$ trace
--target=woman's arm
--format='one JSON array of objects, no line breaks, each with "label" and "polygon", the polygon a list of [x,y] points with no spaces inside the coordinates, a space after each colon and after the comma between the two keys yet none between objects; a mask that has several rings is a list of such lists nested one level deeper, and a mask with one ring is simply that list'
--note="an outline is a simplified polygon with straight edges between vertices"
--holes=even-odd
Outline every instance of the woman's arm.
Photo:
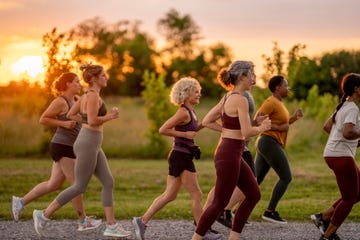
[{"label": "woman's arm", "polygon": [[239,120],[240,121],[241,131],[245,138],[247,139],[271,128],[271,122],[269,118],[267,117],[264,119],[258,127],[254,126],[252,126],[251,121],[249,115],[249,108],[247,100],[245,97],[241,96],[240,100],[238,102],[238,108],[237,108]]},{"label": "woman's arm", "polygon": [[82,99],[81,97],[78,101],[76,101],[68,112],[66,116],[69,119],[71,119],[79,123],[83,122],[82,121],[82,119],[80,113],[81,98]]},{"label": "woman's arm", "polygon": [[58,121],[57,116],[66,112],[68,107],[64,99],[57,98],[52,101],[48,107],[42,114],[39,120],[39,123],[45,125],[49,127],[61,127],[70,129],[74,127],[76,125],[76,121],[71,120],[67,121],[59,120]]},{"label": "woman's arm", "polygon": [[196,134],[196,131],[187,131],[185,132],[181,131],[177,131],[175,130],[175,126],[179,125],[183,125],[191,121],[191,118],[188,111],[184,108],[180,107],[175,114],[166,121],[159,129],[159,133],[162,135],[176,137],[181,137],[190,139],[194,139]]},{"label": "woman's arm", "polygon": [[100,98],[99,94],[94,92],[88,92],[87,95],[87,102],[86,106],[88,122],[89,125],[94,127],[99,126],[110,120],[118,118],[119,114],[118,109],[114,107],[104,116],[98,116],[98,114],[99,108],[101,103],[102,105],[102,101]]},{"label": "woman's arm", "polygon": [[344,126],[343,133],[343,137],[346,139],[351,140],[358,139],[360,136],[360,131],[357,129],[356,129],[354,124],[352,123],[345,123]]},{"label": "woman's arm", "polygon": [[331,115],[324,124],[323,126],[323,130],[327,133],[330,134],[330,132],[334,122],[333,123],[332,115]]},{"label": "woman's arm", "polygon": [[298,120],[299,119],[303,117],[303,113],[301,109],[297,109],[293,115],[294,116],[291,116],[289,120],[289,124],[291,124]]},{"label": "woman's arm", "polygon": [[216,131],[221,132],[222,130],[222,125],[217,122],[218,118],[219,120],[221,116],[221,109],[223,98],[219,103],[212,108],[206,115],[203,120],[202,123],[203,126]]}]

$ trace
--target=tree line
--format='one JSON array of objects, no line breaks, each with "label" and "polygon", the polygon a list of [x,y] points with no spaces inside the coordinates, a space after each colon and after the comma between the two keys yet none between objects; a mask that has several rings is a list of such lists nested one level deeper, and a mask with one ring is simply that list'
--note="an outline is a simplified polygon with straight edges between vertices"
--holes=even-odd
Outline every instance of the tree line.
[{"label": "tree line", "polygon": [[[145,88],[144,81],[144,72],[148,72],[164,76],[164,80],[167,87],[183,76],[190,76],[199,80],[207,97],[218,97],[223,93],[223,89],[219,87],[216,78],[218,71],[222,68],[227,66],[234,60],[231,48],[224,43],[220,42],[212,45],[204,45],[200,44],[202,36],[200,27],[190,15],[179,13],[176,9],[171,9],[157,21],[157,28],[165,43],[161,48],[157,47],[155,39],[148,33],[142,30],[140,21],[121,20],[113,24],[108,24],[98,17],[86,20],[67,31],[61,33],[55,28],[43,35],[42,41],[47,57],[45,65],[45,92],[50,93],[50,89],[54,80],[64,71],[71,71],[78,72],[79,64],[90,61],[104,66],[110,79],[108,86],[102,93],[106,95],[139,96]],[[350,72],[360,72],[360,50],[339,50],[312,57],[306,55],[306,45],[299,43],[286,52],[275,42],[270,56],[263,55],[264,73],[258,79],[266,84],[272,75],[279,74],[286,76],[293,93],[292,97],[298,100],[306,99],[311,88],[316,85],[320,95],[327,93],[336,96],[340,95],[339,85],[344,74]],[[2,87],[5,93],[7,88]]]}]

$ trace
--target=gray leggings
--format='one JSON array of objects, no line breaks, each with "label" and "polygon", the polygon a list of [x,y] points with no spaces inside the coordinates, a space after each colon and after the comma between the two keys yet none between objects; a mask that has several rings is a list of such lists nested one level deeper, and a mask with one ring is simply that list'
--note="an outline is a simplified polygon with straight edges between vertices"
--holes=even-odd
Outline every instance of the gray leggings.
[{"label": "gray leggings", "polygon": [[275,210],[279,201],[285,192],[288,186],[292,179],[292,176],[288,160],[284,150],[278,142],[273,138],[269,136],[263,135],[259,138],[257,148],[255,166],[256,175],[259,186],[263,180],[270,169],[271,166],[279,177],[278,183],[277,181],[272,192],[272,196],[267,209],[270,210]]},{"label": "gray leggings", "polygon": [[102,197],[102,203],[104,207],[111,207],[113,204],[113,195],[114,181],[107,162],[107,159],[101,147],[103,137],[102,132],[91,130],[86,128],[82,128],[74,144],[74,152],[77,157],[75,163],[75,167],[74,171],[75,177],[75,183],[60,193],[55,200],[62,206],[69,202],[78,195],[84,193],[93,174],[97,177],[103,186],[101,195]]}]

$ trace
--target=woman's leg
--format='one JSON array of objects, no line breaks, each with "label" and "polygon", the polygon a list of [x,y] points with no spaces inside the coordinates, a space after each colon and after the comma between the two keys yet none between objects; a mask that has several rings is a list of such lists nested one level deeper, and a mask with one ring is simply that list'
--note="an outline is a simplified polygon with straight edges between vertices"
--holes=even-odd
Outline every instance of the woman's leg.
[{"label": "woman's leg", "polygon": [[244,201],[240,205],[235,214],[234,219],[232,230],[240,234],[246,222],[252,211],[260,199],[261,197],[259,188],[255,178],[254,177],[253,173],[248,165],[242,160],[240,168],[240,173],[239,178],[237,183],[237,187],[244,193],[245,197]]},{"label": "woman's leg", "polygon": [[74,151],[77,157],[75,164],[74,170],[75,176],[75,183],[60,193],[52,203],[48,206],[44,212],[44,216],[48,218],[57,210],[62,206],[69,202],[75,197],[85,192],[89,182],[95,170],[97,163],[97,157],[99,149],[101,144],[102,136],[99,132],[92,131],[87,129],[81,129],[78,137],[74,144]]},{"label": "woman's leg", "polygon": [[216,174],[217,176],[215,184],[214,194],[214,198],[211,204],[206,208],[202,214],[196,229],[196,233],[201,236],[204,236],[206,232],[211,226],[214,222],[219,214],[225,207],[228,203],[234,190],[239,174],[239,169],[240,161],[233,161],[222,161],[216,162]]},{"label": "woman's leg", "polygon": [[[74,172],[75,164],[75,159],[64,157],[58,162],[60,162],[60,166],[62,171],[65,176],[66,179],[72,186],[75,182],[75,176]],[[80,194],[72,199],[71,201],[74,209],[79,219],[85,219],[86,215],[85,211],[83,207],[83,194]]]},{"label": "woman's leg", "polygon": [[192,202],[192,211],[194,218],[194,219],[197,224],[199,220],[203,209],[202,206],[202,192],[198,182],[197,176],[196,172],[192,172],[185,170],[180,176],[181,181],[185,189],[189,192]]},{"label": "woman's leg", "polygon": [[351,211],[354,204],[358,201],[359,192],[359,181],[360,173],[358,168],[353,158],[349,157],[345,157],[341,158],[325,158],[328,165],[334,172],[341,195],[341,200],[336,202],[333,206],[336,206],[329,226],[326,231],[324,235],[326,237],[330,237],[340,226]]},{"label": "woman's leg", "polygon": [[268,136],[262,136],[258,143],[258,153],[256,161],[256,174],[259,184],[262,182],[265,172],[267,172],[269,167],[273,168],[279,177],[278,181],[275,185],[273,189],[271,198],[267,209],[271,211],[275,210],[279,201],[284,194],[288,186],[292,179],[290,167],[285,153],[281,145],[277,143],[274,139]]},{"label": "woman's leg", "polygon": [[109,168],[107,159],[102,149],[100,149],[98,153],[97,160],[97,164],[94,173],[97,178],[98,178],[102,185],[103,186],[101,196],[102,200],[102,204],[104,208],[106,219],[108,224],[111,225],[115,223],[116,222],[114,214],[113,201],[113,196],[114,182],[113,177]]},{"label": "woman's leg", "polygon": [[37,185],[25,195],[22,199],[25,205],[26,205],[40,197],[52,192],[53,192],[61,188],[62,184],[64,183],[65,177],[62,171],[60,162],[53,162],[52,166],[51,175],[49,179],[49,180],[42,182]]},{"label": "woman's leg", "polygon": [[172,201],[176,199],[178,193],[181,187],[181,181],[180,177],[175,178],[175,177],[168,175],[167,178],[167,182],[165,191],[153,201],[153,202],[142,217],[144,224],[147,224],[154,214],[155,214],[160,210],[167,204]]}]

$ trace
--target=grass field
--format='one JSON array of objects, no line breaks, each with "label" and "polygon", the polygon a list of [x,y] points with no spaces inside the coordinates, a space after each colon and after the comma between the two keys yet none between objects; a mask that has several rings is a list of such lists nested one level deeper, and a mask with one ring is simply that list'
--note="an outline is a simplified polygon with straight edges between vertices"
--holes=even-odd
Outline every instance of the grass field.
[{"label": "grass field", "polygon": [[[278,210],[284,218],[290,221],[309,221],[309,215],[327,208],[340,195],[333,174],[325,164],[320,154],[306,153],[305,157],[298,155],[289,155],[293,173],[293,180],[283,198],[279,203]],[[142,214],[156,197],[164,190],[167,172],[167,160],[108,159],[115,181],[115,189],[114,194],[116,214],[116,218],[127,219]],[[11,195],[22,196],[38,183],[48,178],[51,166],[51,160],[25,159],[8,159],[2,158],[0,162],[0,219],[10,219]],[[179,194],[177,200],[171,203],[154,216],[155,218],[164,219],[192,219],[189,196],[183,189]],[[101,186],[97,179],[93,177],[85,194],[84,201],[85,207],[88,214],[103,217],[103,212],[100,199]],[[212,159],[203,159],[196,162],[200,185],[204,194],[204,202],[209,189],[214,185],[214,168]],[[267,205],[273,185],[278,177],[271,171],[261,186],[262,197],[249,219],[255,221],[260,221],[260,217]],[[32,209],[43,209],[57,194],[53,193],[43,197],[28,205],[22,215],[22,219],[31,219]],[[76,218],[70,203],[54,214],[53,218]],[[360,221],[360,208],[356,204],[347,220]]]},{"label": "grass field", "polygon": [[[115,179],[115,202],[116,214],[118,218],[129,218],[143,213],[155,198],[164,191],[167,172],[167,160],[163,159],[142,159],[138,156],[147,156],[142,152],[148,141],[145,135],[149,123],[146,117],[143,101],[139,98],[110,97],[105,100],[109,107],[118,106],[120,113],[119,119],[107,123],[104,128],[104,136],[103,149],[109,157],[109,163]],[[38,113],[27,106],[27,99],[18,99],[0,98],[0,105],[2,109],[0,113],[0,219],[10,219],[10,204],[12,195],[22,196],[34,186],[49,177],[52,162],[48,153],[37,159],[40,148],[44,147],[48,148],[48,142],[43,140],[48,134],[38,122]],[[321,128],[321,123],[309,117],[308,110],[304,110],[304,118],[292,125],[289,132],[286,149],[293,173],[293,180],[279,205],[278,210],[285,219],[292,221],[308,221],[310,214],[323,210],[332,204],[339,196],[338,190],[334,176],[325,163],[322,157],[322,153],[326,139],[326,135]],[[214,184],[214,167],[212,157],[220,134],[206,128],[198,133],[195,140],[203,152],[203,159],[196,162],[200,185],[204,194],[204,203],[208,192]],[[155,218],[163,218],[192,219],[189,197],[185,191],[181,191],[177,200],[158,213]],[[88,214],[103,217],[100,198],[101,187],[98,181],[93,178],[85,195],[85,206]],[[262,198],[251,215],[251,220],[257,221],[268,204],[272,188],[277,179],[272,171],[261,185]],[[57,194],[53,193],[43,197],[27,206],[23,214],[23,219],[31,219],[32,209],[43,209]],[[215,104],[216,100],[203,98],[195,110],[199,119],[203,118],[207,111]],[[55,213],[54,218],[76,218],[70,204]],[[360,222],[360,208],[356,205],[347,219]],[[296,103],[287,104],[291,112],[296,107]],[[255,137],[249,145],[253,153]],[[170,150],[171,138],[165,137],[169,143]],[[19,158],[19,156],[29,156],[26,158]],[[360,153],[355,158],[359,159]]]}]

